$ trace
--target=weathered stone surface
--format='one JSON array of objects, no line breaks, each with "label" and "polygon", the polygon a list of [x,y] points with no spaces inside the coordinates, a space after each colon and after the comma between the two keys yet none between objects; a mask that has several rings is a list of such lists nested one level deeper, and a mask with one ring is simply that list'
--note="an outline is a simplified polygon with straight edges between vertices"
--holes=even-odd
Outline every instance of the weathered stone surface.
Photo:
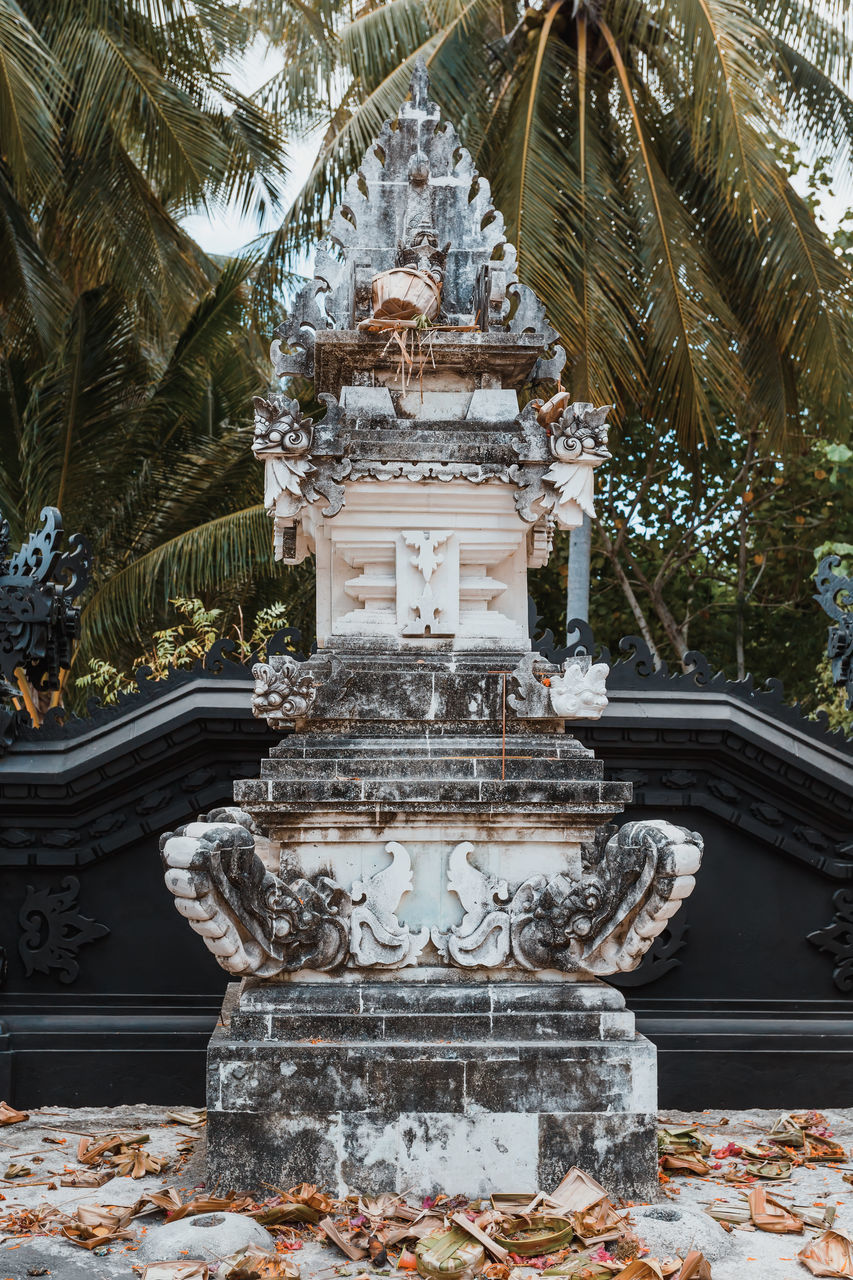
[{"label": "weathered stone surface", "polygon": [[[424,1004],[438,1011],[411,1018],[399,1008],[409,993],[394,983],[349,984],[293,982],[249,986],[238,1005],[233,996],[210,1046],[209,1149],[211,1172],[246,1186],[322,1176],[340,1191],[415,1187],[425,1192],[451,1187],[476,1195],[517,1183],[520,1168],[531,1187],[557,1182],[570,1163],[580,1163],[618,1193],[643,1198],[655,1187],[655,1057],[652,1045],[632,1033],[630,1016],[614,1007],[622,997],[601,983],[435,983],[423,988]],[[519,1015],[508,1010],[522,1001],[529,1007]],[[327,1010],[318,1023],[317,1004]]]}]

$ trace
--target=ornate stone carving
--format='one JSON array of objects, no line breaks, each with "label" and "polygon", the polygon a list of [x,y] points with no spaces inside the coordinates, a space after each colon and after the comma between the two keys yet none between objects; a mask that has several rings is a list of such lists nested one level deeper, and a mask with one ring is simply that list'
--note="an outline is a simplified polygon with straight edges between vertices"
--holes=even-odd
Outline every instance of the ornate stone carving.
[{"label": "ornate stone carving", "polygon": [[265,463],[265,507],[275,521],[274,550],[276,559],[291,558],[285,550],[285,531],[305,504],[316,499],[318,495],[309,478],[317,471],[308,456],[313,441],[313,425],[310,417],[303,417],[298,401],[276,395],[269,400],[254,396],[255,424],[252,448],[256,458]]},{"label": "ornate stone carving", "polygon": [[353,463],[347,478],[353,481],[366,478],[381,481],[404,478],[414,482],[436,480],[446,483],[454,479],[462,478],[475,485],[491,482],[509,483],[510,478],[505,467],[498,464],[446,463],[437,461],[409,462],[386,462],[369,460]]},{"label": "ornate stone carving", "polygon": [[506,963],[510,950],[510,913],[497,904],[508,902],[510,894],[505,880],[495,881],[487,877],[467,860],[475,847],[469,842],[462,842],[455,847],[449,857],[447,872],[448,887],[459,899],[465,911],[462,921],[445,932],[433,928],[431,934],[434,945],[444,958],[461,967],[499,967]]},{"label": "ornate stone carving", "polygon": [[570,512],[570,504],[575,503],[587,516],[594,517],[594,469],[610,458],[607,443],[608,429],[605,420],[613,405],[598,408],[587,402],[569,403],[569,394],[563,391],[538,408],[538,421],[550,431],[550,450],[554,461],[543,476],[546,489],[542,504],[553,512],[558,524],[568,527],[577,523]]},{"label": "ornate stone carving", "polygon": [[23,930],[18,949],[27,977],[36,972],[47,974],[57,969],[59,981],[66,985],[73,982],[79,974],[78,952],[81,947],[109,934],[109,927],[79,913],[77,902],[80,886],[77,878],[70,876],[63,879],[61,889],[27,887],[27,894],[19,912],[19,922]]},{"label": "ornate stone carving", "polygon": [[556,714],[567,719],[599,719],[608,703],[606,691],[606,680],[610,669],[605,663],[595,663],[585,669],[580,663],[569,661],[562,674],[550,676],[549,694],[552,707]]},{"label": "ornate stone carving", "polygon": [[162,836],[160,844],[166,882],[178,909],[227,973],[268,977],[301,969],[329,971],[345,964],[349,946],[349,895],[329,877],[320,874],[310,879],[293,874],[287,877],[269,872],[256,850],[256,835],[251,817],[238,809],[213,810],[205,819]]},{"label": "ornate stone carving", "polygon": [[429,929],[425,928],[413,935],[407,925],[401,924],[396,915],[401,899],[412,887],[412,859],[404,845],[391,841],[384,847],[392,857],[392,863],[363,882],[357,881],[352,888],[351,937],[350,948],[355,965],[380,968],[397,968],[414,964],[429,939]]},{"label": "ornate stone carving", "polygon": [[512,951],[517,962],[528,969],[578,970],[600,975],[633,969],[694,887],[694,876],[701,862],[703,843],[701,836],[662,820],[628,822],[610,837],[608,827],[599,831],[595,845],[585,846],[582,881],[574,883],[564,875],[532,877],[517,890],[512,903]]},{"label": "ornate stone carving", "polygon": [[252,669],[255,685],[252,701],[253,716],[266,719],[271,728],[282,727],[291,721],[301,719],[309,714],[316,698],[316,688],[311,669],[287,654],[275,658],[273,662],[255,664]]},{"label": "ornate stone carving", "polygon": [[448,542],[452,535],[450,530],[436,532],[412,530],[402,530],[401,536],[406,546],[414,550],[415,554],[409,557],[421,580],[417,593],[407,600],[403,598],[399,601],[403,608],[409,607],[416,616],[404,626],[403,634],[407,636],[431,636],[452,635],[455,629],[453,622],[448,619],[446,592],[439,587],[437,591],[432,587],[433,576],[446,559],[438,549]]},{"label": "ornate stone carving", "polygon": [[839,890],[832,896],[836,912],[831,924],[807,934],[807,939],[818,948],[832,956],[834,961],[833,980],[837,988],[844,993],[853,992],[853,890],[848,888]]}]

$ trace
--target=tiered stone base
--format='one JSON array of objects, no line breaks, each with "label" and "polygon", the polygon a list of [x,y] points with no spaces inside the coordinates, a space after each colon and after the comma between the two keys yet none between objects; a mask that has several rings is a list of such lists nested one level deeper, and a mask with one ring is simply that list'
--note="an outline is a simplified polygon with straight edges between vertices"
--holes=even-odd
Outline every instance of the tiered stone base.
[{"label": "tiered stone base", "polygon": [[464,1192],[473,1197],[499,1191],[549,1189],[574,1163],[595,1176],[615,1195],[648,1200],[656,1190],[656,1050],[637,1032],[620,992],[596,980],[578,981],[558,975],[487,975],[431,970],[389,972],[380,979],[254,982],[230,986],[208,1053],[209,1184],[238,1190],[311,1181],[338,1191]]}]

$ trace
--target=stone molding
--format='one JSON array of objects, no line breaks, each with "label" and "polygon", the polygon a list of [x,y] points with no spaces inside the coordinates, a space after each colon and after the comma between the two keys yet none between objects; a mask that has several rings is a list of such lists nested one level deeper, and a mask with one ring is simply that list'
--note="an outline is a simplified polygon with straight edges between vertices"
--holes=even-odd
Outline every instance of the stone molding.
[{"label": "stone molding", "polygon": [[238,809],[222,809],[161,839],[166,882],[177,907],[223,968],[234,975],[266,977],[297,970],[394,969],[415,965],[430,940],[444,964],[463,968],[549,970],[600,976],[633,969],[692,891],[702,855],[702,836],[661,820],[628,822],[617,831],[605,827],[603,839],[583,847],[582,877],[533,875],[511,890],[506,881],[487,877],[469,859],[476,846],[462,841],[449,853],[447,887],[466,911],[461,923],[446,930],[424,927],[415,932],[397,918],[401,900],[412,889],[412,859],[406,846],[394,840],[385,844],[391,863],[347,890],[328,876],[303,877],[270,872],[261,857],[264,844],[249,816]]}]

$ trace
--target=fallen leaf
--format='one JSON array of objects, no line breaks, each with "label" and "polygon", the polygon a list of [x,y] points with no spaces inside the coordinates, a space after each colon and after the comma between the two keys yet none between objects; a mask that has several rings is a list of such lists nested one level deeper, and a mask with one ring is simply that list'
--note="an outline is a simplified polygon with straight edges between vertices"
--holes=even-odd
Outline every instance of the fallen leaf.
[{"label": "fallen leaf", "polygon": [[804,1230],[803,1220],[795,1216],[770,1196],[764,1187],[756,1187],[749,1193],[748,1200],[752,1221],[759,1230],[774,1233],[800,1233]]},{"label": "fallen leaf", "polygon": [[26,1121],[30,1119],[29,1113],[17,1110],[4,1101],[0,1101],[0,1125],[10,1125]]},{"label": "fallen leaf", "polygon": [[836,1228],[828,1230],[818,1239],[811,1242],[797,1256],[814,1275],[824,1277],[853,1277],[853,1238],[846,1232]]}]

